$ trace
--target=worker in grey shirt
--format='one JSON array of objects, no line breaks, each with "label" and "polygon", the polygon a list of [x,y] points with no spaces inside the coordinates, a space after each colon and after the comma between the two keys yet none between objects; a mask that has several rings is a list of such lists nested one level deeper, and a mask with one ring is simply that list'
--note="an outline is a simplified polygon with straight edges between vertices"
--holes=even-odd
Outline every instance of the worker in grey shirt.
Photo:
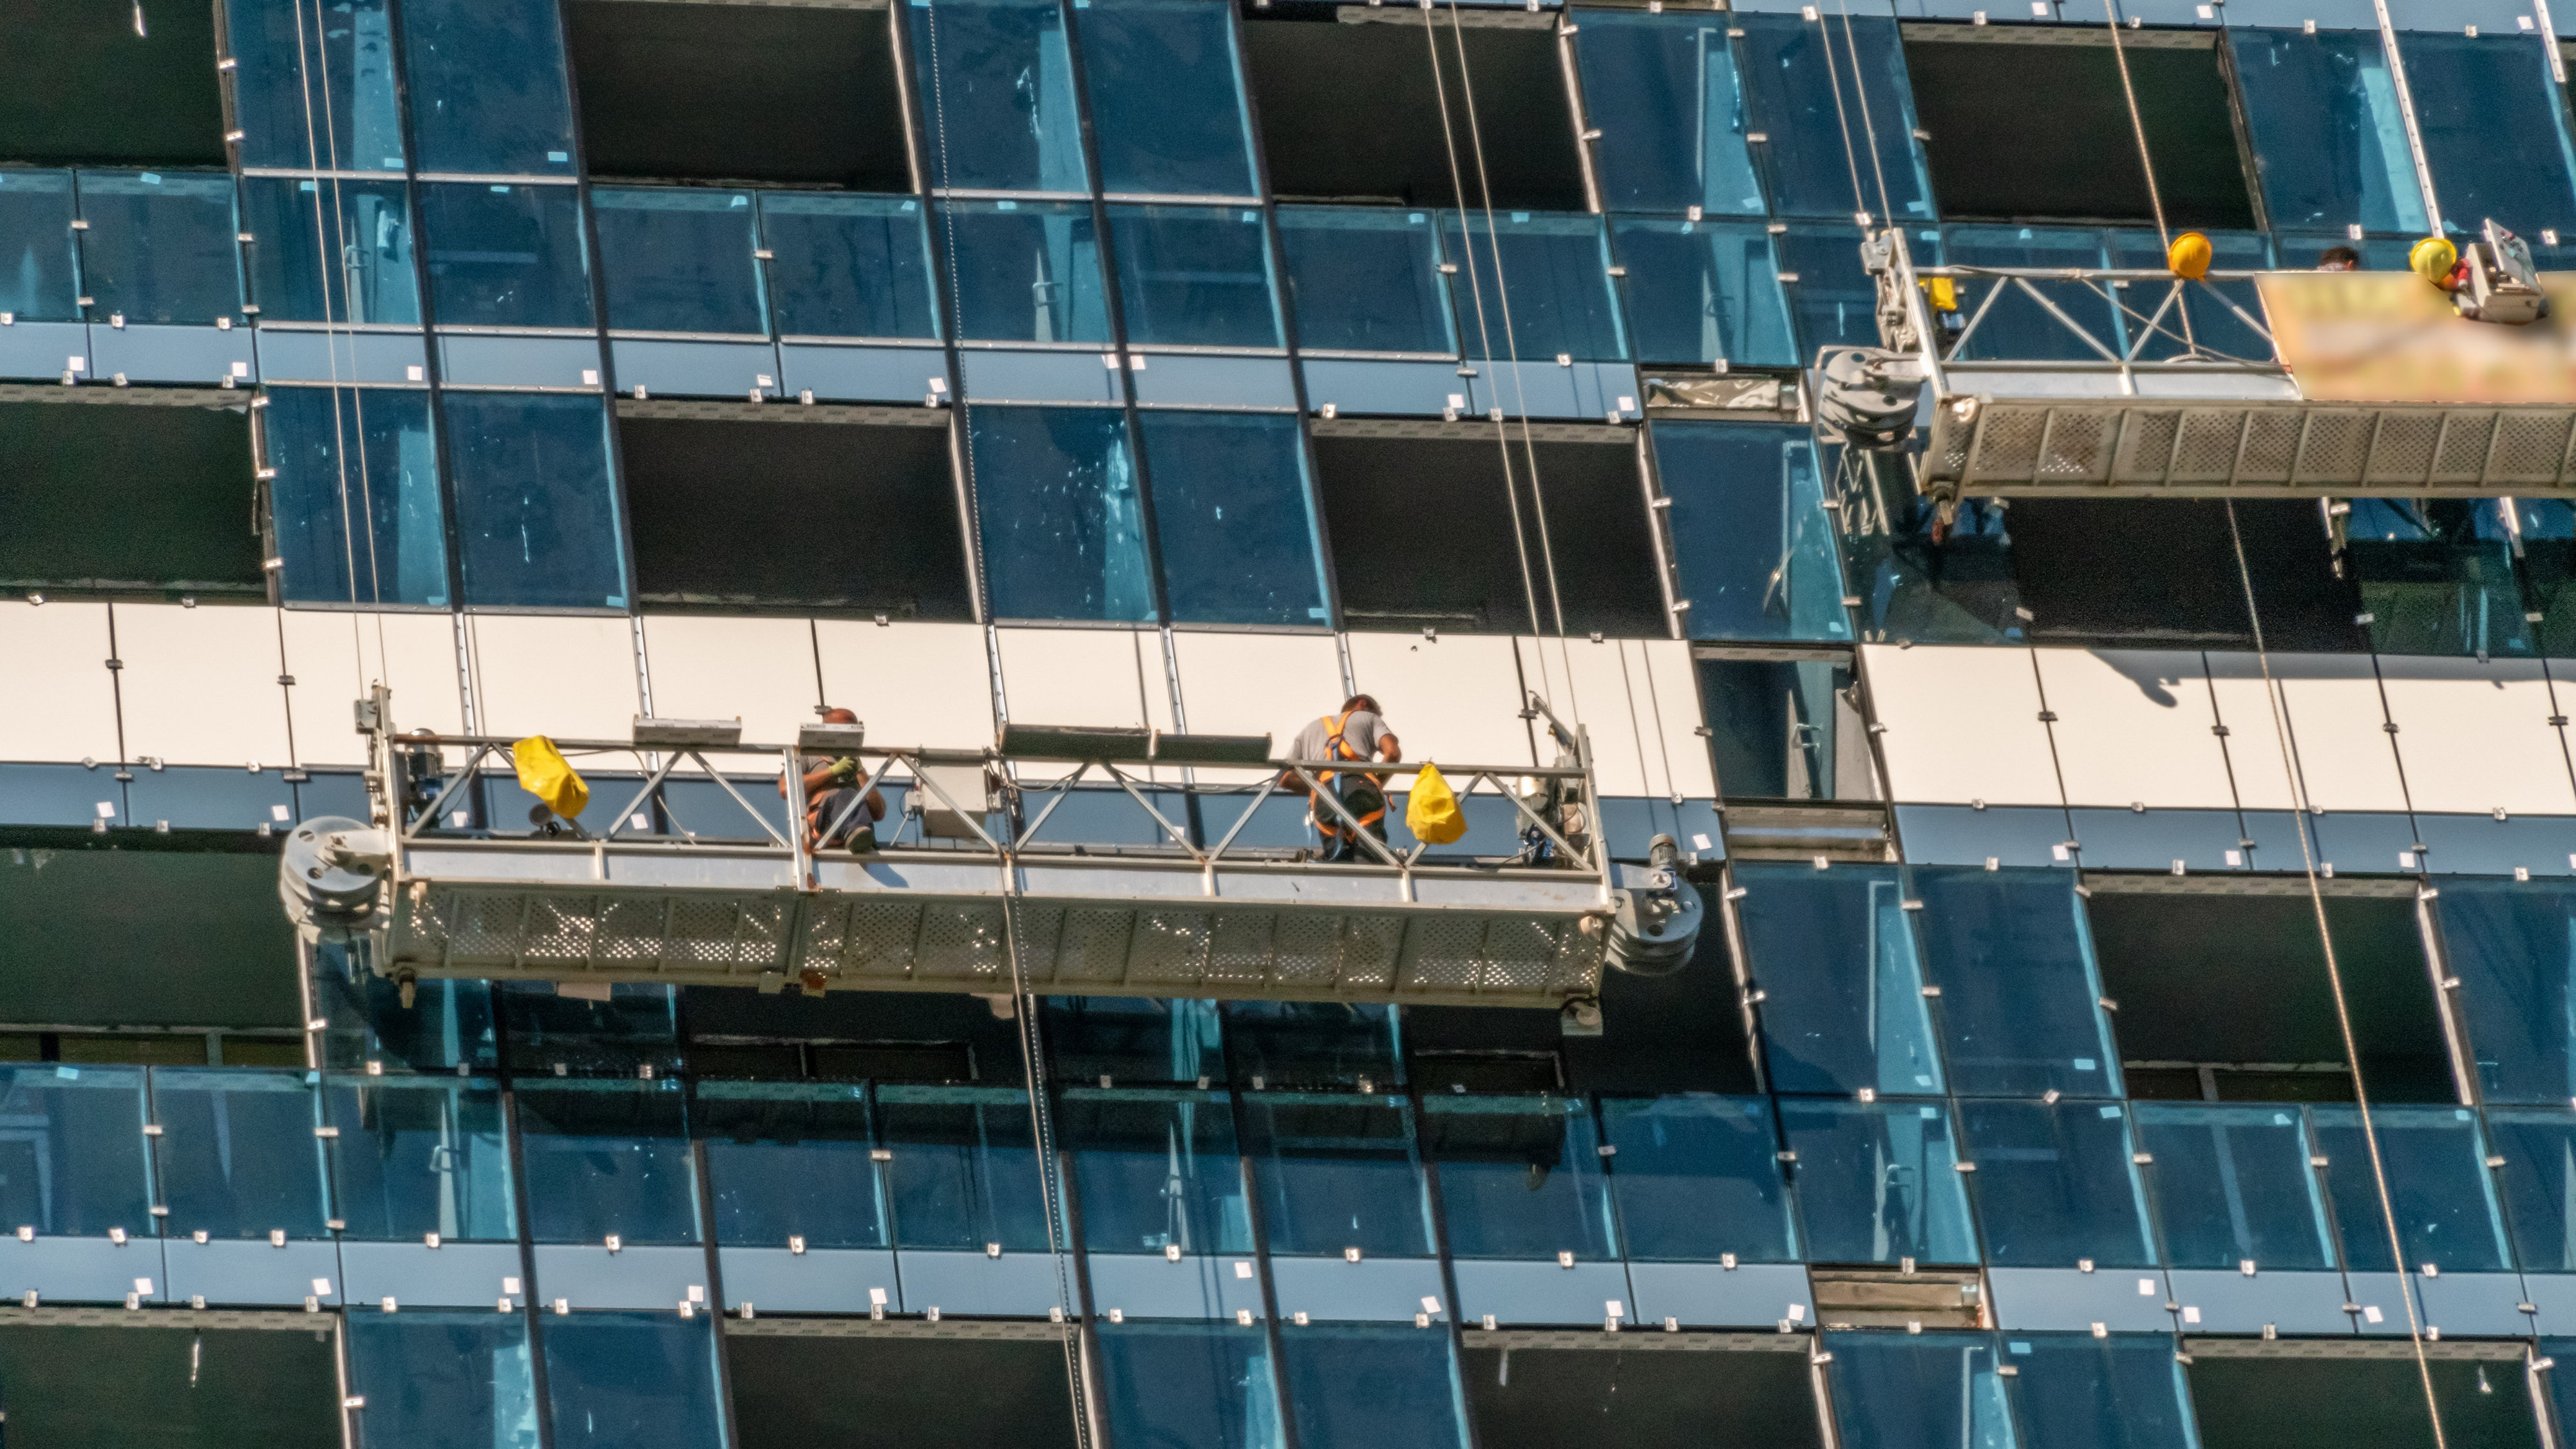
[{"label": "worker in grey shirt", "polygon": [[[1387,726],[1377,702],[1367,694],[1350,696],[1337,715],[1325,715],[1305,725],[1293,739],[1290,758],[1301,761],[1398,761],[1402,758],[1399,740]],[[1385,840],[1386,774],[1334,769],[1318,772],[1318,778],[1334,793],[1348,813],[1381,842]],[[1340,814],[1310,800],[1310,812],[1323,843],[1322,859],[1328,862],[1372,859]],[[1282,777],[1285,786],[1302,791],[1307,788],[1293,773]]]},{"label": "worker in grey shirt", "polygon": [[[887,814],[883,793],[872,787],[855,810],[851,806],[860,799],[857,787],[868,773],[856,757],[804,756],[800,760],[807,803],[806,828],[808,848],[814,851],[844,844],[853,854],[866,854],[877,849],[875,826]],[[823,722],[831,724],[856,724],[860,721],[850,709],[831,708],[822,715]],[[782,796],[787,792],[783,775],[779,786]]]}]

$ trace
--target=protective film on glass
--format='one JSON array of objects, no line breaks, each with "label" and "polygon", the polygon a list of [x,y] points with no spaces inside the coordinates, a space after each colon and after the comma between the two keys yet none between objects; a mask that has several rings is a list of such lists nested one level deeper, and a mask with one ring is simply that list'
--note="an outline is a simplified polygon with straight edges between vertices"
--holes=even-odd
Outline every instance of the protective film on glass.
[{"label": "protective film on glass", "polygon": [[1419,210],[1308,206],[1277,209],[1300,351],[1454,355],[1458,348],[1457,329],[1440,268],[1442,260],[1432,213]]},{"label": "protective film on glass", "polygon": [[80,234],[82,282],[94,321],[123,317],[127,324],[209,324],[237,313],[243,301],[232,177],[222,173],[84,171],[78,173],[81,217],[89,224]]},{"label": "protective film on glass", "polygon": [[571,186],[454,182],[421,185],[424,242],[437,323],[451,327],[591,328],[596,324],[578,190]]},{"label": "protective film on glass", "polygon": [[233,125],[243,133],[237,150],[243,166],[334,171],[401,171],[405,165],[387,0],[224,0],[225,41],[233,63]]},{"label": "protective film on glass", "polygon": [[760,246],[752,194],[683,188],[597,187],[591,193],[610,328],[628,330],[765,335],[767,330],[759,267],[753,254]]},{"label": "protective film on glass", "polygon": [[1809,1260],[1822,1263],[1897,1264],[1908,1257],[1925,1264],[1974,1264],[1978,1259],[1977,1242],[1958,1168],[1958,1149],[1945,1105],[1920,1101],[1859,1102],[1782,1096],[1777,1105],[1789,1151],[1797,1156],[1792,1176]]},{"label": "protective film on glass", "polygon": [[2109,1268],[2154,1266],[2125,1110],[2120,1104],[2082,1101],[2034,1102],[1966,1100],[1957,1104],[1966,1156],[1976,1165],[1975,1202],[1984,1234],[1987,1261],[1998,1266],[2073,1269],[2087,1260]]},{"label": "protective film on glass", "polygon": [[1791,1262],[1799,1260],[1795,1225],[1781,1171],[1769,1102],[1766,1098],[1684,1094],[1648,1099],[1603,1099],[1600,1109],[1607,1145],[1615,1150],[1611,1179],[1626,1255],[1633,1260]]},{"label": "protective film on glass", "polygon": [[927,216],[918,198],[821,193],[757,193],[761,233],[770,252],[771,302],[776,331],[783,336],[925,339],[937,338],[942,307],[934,289]]},{"label": "protective film on glass", "polygon": [[384,389],[333,389],[271,387],[263,421],[266,459],[275,474],[268,487],[282,598],[301,603],[444,606],[450,601],[446,542],[427,392]]},{"label": "protective film on glass", "polygon": [[443,422],[448,431],[462,555],[464,602],[470,606],[525,605],[620,609],[627,595],[617,509],[609,472],[606,411],[597,397],[448,392],[441,399]]},{"label": "protective film on glass", "polygon": [[1779,274],[1784,270],[1764,223],[1614,216],[1610,224],[1620,264],[1626,271],[1627,321],[1640,362],[1697,365],[1721,362],[1764,367],[1796,366],[1800,359]]},{"label": "protective film on glass", "polygon": [[1155,617],[1144,538],[1142,499],[1129,448],[1124,415],[1116,410],[983,407],[973,411],[969,434],[990,609],[1002,618],[1145,621]]},{"label": "protective film on glass", "polygon": [[1745,894],[1737,903],[1752,978],[1764,995],[1758,1011],[1771,1088],[1782,1092],[1914,1094],[1938,1093],[1943,1083],[1923,987],[1921,962],[1898,874],[1894,868],[1858,867],[1819,872],[1799,866],[1739,865],[1734,877]]},{"label": "protective film on glass", "polygon": [[1104,191],[1111,194],[1196,195],[1250,197],[1256,195],[1249,127],[1229,11],[1201,0],[1089,0],[1075,7]]},{"label": "protective film on glass", "polygon": [[1585,15],[1577,55],[1590,121],[1603,135],[1595,156],[1603,202],[1609,210],[1679,212],[1694,206],[1716,215],[1763,216],[1766,207],[1745,135],[1753,128],[1726,32],[1734,16],[1657,15],[1629,11],[1601,11]]},{"label": "protective film on glass", "polygon": [[1149,469],[1165,591],[1172,617],[1179,622],[1321,626],[1327,622],[1314,508],[1298,422],[1290,416],[1155,411],[1143,414],[1140,423]]},{"label": "protective film on glass", "polygon": [[1656,422],[1650,426],[1658,473],[1667,499],[1675,573],[1692,606],[1685,617],[1692,638],[1841,641],[1851,638],[1834,526],[1827,512],[1816,452],[1807,428],[1793,426],[1684,420]]},{"label": "protective film on glass", "polygon": [[922,148],[933,188],[1081,193],[1090,189],[1081,146],[1079,112],[1062,12],[1055,0],[910,0],[909,26],[918,101],[927,129]]},{"label": "protective film on glass", "polygon": [[1267,232],[1260,209],[1252,206],[1125,205],[1108,208],[1127,339],[1131,344],[1199,347],[1274,348],[1282,344],[1278,307],[1272,283]]},{"label": "protective film on glass", "polygon": [[2421,233],[2427,224],[2396,88],[2378,35],[2369,31],[2298,31],[2230,28],[2225,33],[2258,175],[2266,217],[2274,228],[2339,230],[2356,224],[2370,231]]},{"label": "protective film on glass", "polygon": [[315,1092],[303,1072],[153,1068],[150,1081],[153,1117],[162,1130],[153,1140],[167,1231],[180,1236],[203,1232],[218,1240],[266,1240],[279,1230],[296,1239],[325,1239],[328,1220]]},{"label": "protective film on glass", "polygon": [[253,240],[241,249],[250,298],[260,307],[261,321],[418,325],[421,319],[409,202],[401,182],[252,176],[241,178],[240,221]]},{"label": "protective film on glass", "polygon": [[2080,1098],[2121,1095],[2118,1059],[2100,1005],[2101,989],[2089,931],[2069,872],[2037,869],[1990,872],[1967,867],[1911,870],[1910,887],[1924,905],[1917,917],[1930,984],[1941,989],[1932,1009],[1944,1047],[1951,1090],[1961,1095],[2031,1096],[2052,1090]]},{"label": "protective film on glass", "polygon": [[401,11],[413,129],[420,150],[416,168],[424,173],[573,177],[573,130],[562,23],[552,0],[406,0]]}]

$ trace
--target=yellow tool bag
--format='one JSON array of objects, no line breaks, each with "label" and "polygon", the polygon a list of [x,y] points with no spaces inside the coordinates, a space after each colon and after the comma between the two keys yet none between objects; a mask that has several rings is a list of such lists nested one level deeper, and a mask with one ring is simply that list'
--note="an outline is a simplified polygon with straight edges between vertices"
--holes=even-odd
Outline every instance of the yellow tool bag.
[{"label": "yellow tool bag", "polygon": [[570,820],[585,808],[589,799],[588,787],[554,743],[543,735],[521,739],[513,745],[512,754],[520,786],[545,804],[557,815]]},{"label": "yellow tool bag", "polygon": [[1406,825],[1417,840],[1431,844],[1445,844],[1457,841],[1466,833],[1467,823],[1456,795],[1436,766],[1426,763],[1415,776],[1406,810]]}]

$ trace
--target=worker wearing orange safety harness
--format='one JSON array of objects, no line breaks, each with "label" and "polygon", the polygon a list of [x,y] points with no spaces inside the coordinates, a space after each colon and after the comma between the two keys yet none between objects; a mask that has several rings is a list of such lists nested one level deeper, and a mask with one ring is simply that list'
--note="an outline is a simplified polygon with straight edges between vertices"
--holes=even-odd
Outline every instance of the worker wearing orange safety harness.
[{"label": "worker wearing orange safety harness", "polygon": [[[1299,760],[1368,761],[1398,762],[1402,758],[1400,746],[1372,697],[1361,693],[1346,700],[1339,716],[1325,715],[1304,726],[1293,741],[1291,758]],[[1381,842],[1386,839],[1386,773],[1327,769],[1316,773],[1319,781],[1335,795],[1349,815]],[[1311,801],[1309,810],[1323,844],[1322,860],[1330,862],[1373,858],[1358,842],[1348,822],[1318,801]],[[1292,773],[1282,777],[1283,786],[1304,791],[1306,785]]]}]

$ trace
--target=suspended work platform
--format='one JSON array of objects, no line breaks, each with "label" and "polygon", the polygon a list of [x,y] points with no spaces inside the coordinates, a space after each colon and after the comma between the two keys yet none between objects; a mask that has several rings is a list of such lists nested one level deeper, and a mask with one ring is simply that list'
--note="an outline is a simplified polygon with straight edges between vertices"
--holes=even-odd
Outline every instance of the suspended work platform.
[{"label": "suspended work platform", "polygon": [[[626,803],[592,830],[545,811],[528,834],[474,828],[463,800],[516,787],[507,738],[394,733],[380,693],[369,782],[374,821],[308,820],[291,834],[280,872],[288,912],[308,934],[360,942],[371,969],[398,982],[454,978],[848,989],[1580,1007],[1596,998],[1605,963],[1658,973],[1687,961],[1702,907],[1668,850],[1647,867],[1617,864],[1580,824],[1594,784],[1580,729],[1569,766],[1441,766],[1459,796],[1507,799],[1529,843],[1519,856],[1483,859],[1367,844],[1363,861],[1328,865],[1303,848],[1245,845],[1305,809],[1297,790],[1318,790],[1326,812],[1349,818],[1327,783],[1335,761],[1267,761],[1268,740],[1011,726],[990,751],[865,747],[856,726],[808,726],[797,746],[742,743],[737,725],[638,720],[635,739],[554,741],[586,774],[634,761],[642,780],[598,785]],[[891,803],[875,851],[811,848],[800,768],[820,756],[849,756]],[[655,828],[661,794],[690,781],[719,787],[751,824],[735,842]],[[1071,801],[1129,807],[1154,825],[1159,845],[1085,843]],[[775,760],[770,778],[720,772],[710,758]],[[1373,764],[1397,791],[1419,764]]]}]

